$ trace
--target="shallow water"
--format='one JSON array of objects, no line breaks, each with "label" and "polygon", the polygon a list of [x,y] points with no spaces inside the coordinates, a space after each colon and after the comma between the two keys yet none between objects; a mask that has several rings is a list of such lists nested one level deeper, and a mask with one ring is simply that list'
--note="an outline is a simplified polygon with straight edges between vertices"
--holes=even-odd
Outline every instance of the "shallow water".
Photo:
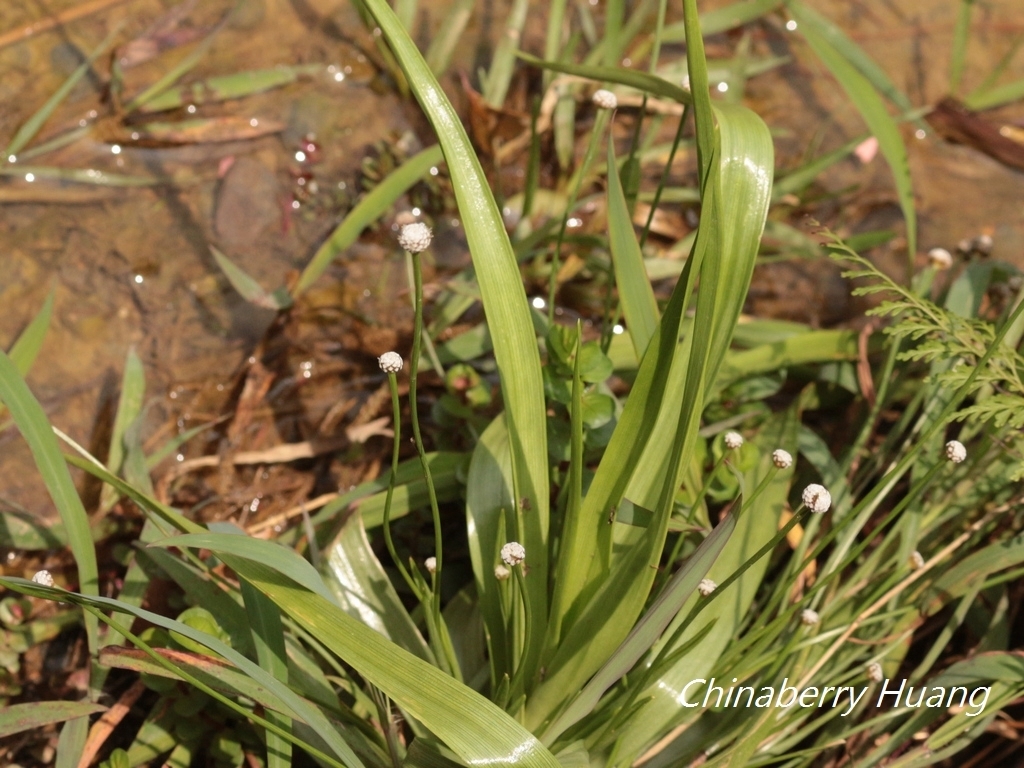
[{"label": "shallow water", "polygon": [[[345,425],[383,413],[373,356],[400,343],[410,318],[403,265],[390,242],[388,226],[349,251],[307,295],[288,325],[267,336],[276,315],[243,302],[222,276],[208,250],[213,243],[269,289],[286,284],[341,218],[357,187],[361,163],[372,145],[412,130],[428,142],[423,120],[378,77],[373,42],[347,4],[320,0],[244,0],[189,78],[282,65],[322,63],[325,71],[278,90],[199,110],[198,114],[281,122],[282,133],[249,140],[154,148],[123,145],[115,155],[110,130],[131,132],[99,118],[111,112],[91,77],[78,84],[35,143],[96,119],[94,132],[32,164],[187,179],[176,185],[137,188],[93,187],[19,178],[1,184],[0,227],[6,265],[0,285],[0,342],[7,347],[54,289],[57,303],[49,336],[28,380],[56,426],[101,453],[126,352],[133,346],[144,361],[148,383],[145,433],[151,449],[177,431],[216,419],[231,411],[245,385],[266,387],[234,429],[214,431],[181,450],[182,461],[213,451],[222,455],[339,434]],[[1024,177],[968,147],[953,146],[932,135],[911,142],[911,162],[919,205],[921,252],[987,231],[995,238],[994,256],[1024,266]],[[809,150],[829,151],[863,130],[858,115],[778,17],[750,28],[756,53],[794,53],[794,62],[748,82],[749,101],[776,131],[780,167],[793,167]],[[945,95],[955,5],[945,0],[905,0],[874,3],[816,0],[813,5],[840,23],[918,104],[933,104]],[[0,50],[0,136],[10,137],[116,23],[125,22],[122,40],[139,37],[168,11],[161,2],[134,0]],[[342,459],[224,473],[197,472],[158,489],[184,503],[218,494],[216,515],[262,514],[294,506],[312,493],[357,481],[381,451],[382,437],[367,448],[349,444]],[[750,304],[755,311],[829,324],[847,316],[846,294],[830,266],[795,264],[759,269]],[[829,205],[843,231],[901,226],[888,169],[877,157],[865,166],[852,159],[839,164],[822,182],[823,192],[849,189]],[[176,64],[234,3],[202,3],[158,39],[163,51],[125,70],[125,96],[132,97]],[[965,83],[978,84],[1024,27],[1012,1],[978,4]],[[48,519],[54,514],[24,446],[10,428],[0,435],[0,498]],[[469,72],[488,48],[508,4],[494,3],[469,25],[455,62]],[[25,2],[0,6],[0,31],[35,21],[36,5]],[[443,257],[456,266],[466,261],[456,226],[438,238]],[[531,14],[524,46],[539,51],[544,14]],[[709,55],[729,55],[737,38],[727,34],[709,42]],[[315,164],[295,159],[309,133],[319,149]],[[421,44],[447,4],[422,15]],[[893,265],[903,261],[899,240],[878,258]],[[1005,123],[1024,119],[1020,104],[997,113]],[[1024,77],[1024,55],[1003,77]],[[246,362],[259,354],[266,378]],[[76,5],[70,0],[48,5],[53,13]],[[136,45],[132,57],[154,53]]]}]

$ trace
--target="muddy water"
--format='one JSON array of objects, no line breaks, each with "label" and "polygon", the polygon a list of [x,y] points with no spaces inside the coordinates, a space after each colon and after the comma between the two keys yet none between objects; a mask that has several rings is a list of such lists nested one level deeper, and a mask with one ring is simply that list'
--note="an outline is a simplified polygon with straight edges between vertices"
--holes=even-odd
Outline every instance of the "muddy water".
[{"label": "muddy water", "polygon": [[[130,175],[186,177],[186,184],[138,188],[80,187],[98,199],[72,205],[51,203],[72,188],[57,181],[13,179],[3,186],[41,202],[0,203],[0,231],[5,269],[0,281],[0,342],[7,348],[53,289],[56,295],[54,323],[28,380],[56,426],[101,452],[126,353],[133,346],[144,361],[148,383],[146,435],[152,448],[180,430],[215,420],[230,409],[250,357],[274,320],[274,313],[248,305],[226,282],[209,253],[213,244],[269,289],[284,285],[305,263],[344,213],[359,185],[359,166],[374,143],[410,130],[406,109],[395,95],[373,90],[372,45],[351,10],[272,0],[244,0],[194,74],[200,76],[295,64],[323,63],[322,72],[284,88],[225,105],[201,108],[197,116],[237,115],[284,125],[282,133],[254,140],[151,148],[125,146],[116,155],[98,129],[69,146],[25,163],[63,168],[90,168]],[[367,392],[376,388],[362,343],[340,344],[341,337],[403,313],[388,297],[404,279],[404,267],[381,268],[389,256],[372,237],[331,270],[308,295],[289,331],[291,344],[276,346],[271,397],[280,407],[256,415],[234,449],[251,450],[315,437],[331,409],[348,401],[332,421],[350,420]],[[0,51],[0,134],[4,143],[59,85],[76,62],[66,65],[69,50],[90,50],[115,24],[124,23],[123,41],[140,36],[166,13],[166,4],[136,0]],[[47,518],[54,514],[26,450],[12,428],[0,434],[0,499]],[[109,110],[93,86],[83,82],[46,126],[38,143]],[[150,61],[126,70],[124,93],[130,97],[156,80],[195,46],[173,47]],[[207,32],[232,3],[201,3],[177,30]],[[0,7],[0,30],[12,29],[35,19],[13,2]],[[306,136],[315,136],[316,156],[298,162]],[[282,483],[289,502],[307,492],[290,479]],[[201,438],[180,454],[182,459],[210,450]],[[247,490],[233,505],[251,507],[261,491]],[[53,13],[76,3],[53,3]]]},{"label": "muddy water", "polygon": [[[247,305],[229,286],[209,254],[213,243],[269,289],[285,284],[339,220],[358,185],[360,166],[374,142],[414,129],[427,138],[416,112],[376,78],[374,45],[348,4],[323,0],[245,0],[199,4],[159,40],[167,49],[125,71],[124,95],[130,97],[154,82],[196,47],[187,41],[207,31],[233,6],[236,10],[190,78],[288,64],[324,64],[324,72],[275,91],[220,106],[202,107],[199,116],[231,115],[283,124],[283,132],[252,140],[156,148],[123,146],[116,155],[101,118],[111,110],[97,90],[98,77],[84,80],[43,129],[42,141],[95,119],[98,128],[71,145],[33,160],[33,164],[185,179],[176,185],[125,189],[12,179],[0,188],[30,201],[0,203],[0,234],[5,268],[0,280],[0,343],[8,346],[53,289],[56,294],[55,321],[29,381],[56,426],[101,452],[125,354],[133,346],[145,362],[148,384],[146,440],[151,448],[179,430],[215,420],[230,410],[246,384],[266,389],[232,439],[231,452],[339,434],[347,422],[372,419],[382,405],[372,355],[395,345],[408,317],[402,264],[385,234],[368,237],[332,268],[267,348],[257,348],[274,321],[274,313]],[[912,142],[911,161],[919,203],[921,251],[987,231],[995,240],[994,257],[1024,264],[1024,177],[969,148],[954,146],[930,135]],[[863,130],[855,111],[778,17],[752,28],[755,52],[793,54],[794,62],[748,83],[749,100],[778,132],[779,166],[792,168],[812,145],[825,152]],[[930,105],[945,95],[955,8],[944,0],[890,0],[878,3],[815,0],[812,5],[839,21],[917,103]],[[168,14],[167,3],[133,0],[0,50],[0,136],[5,141],[53,93],[70,70],[118,23],[125,23],[120,40],[137,39]],[[346,468],[373,459],[373,450],[349,444],[343,461],[317,464],[313,474],[274,467],[223,479],[200,473],[160,488],[184,503],[216,494],[224,515],[288,508],[312,493],[360,479]],[[859,190],[839,195],[832,205],[841,231],[900,225],[888,171],[879,157],[866,164],[843,162],[823,180],[824,191]],[[829,267],[787,268],[759,272],[760,309],[790,315],[794,295],[812,295],[821,310],[807,320],[828,323],[845,294]],[[965,84],[979,83],[1024,27],[1014,1],[979,3]],[[53,513],[24,447],[10,428],[0,435],[0,498],[48,519]],[[455,59],[470,72],[499,26],[508,3],[489,3],[471,25]],[[35,3],[0,4],[0,31],[36,21]],[[181,460],[224,450],[223,427],[183,449]],[[543,14],[532,14],[524,39],[531,50],[539,50]],[[319,147],[315,164],[295,159],[310,133]],[[725,35],[711,42],[709,53],[728,56],[736,38]],[[260,353],[268,378],[256,377],[247,360]],[[1000,111],[1006,122],[1024,119],[1020,105]],[[1024,56],[1005,74],[1006,79],[1024,76]],[[424,13],[422,30],[437,26],[441,13]],[[53,14],[76,5],[70,0],[47,4]],[[902,260],[899,240],[883,259]],[[75,193],[75,204],[48,201]]]}]

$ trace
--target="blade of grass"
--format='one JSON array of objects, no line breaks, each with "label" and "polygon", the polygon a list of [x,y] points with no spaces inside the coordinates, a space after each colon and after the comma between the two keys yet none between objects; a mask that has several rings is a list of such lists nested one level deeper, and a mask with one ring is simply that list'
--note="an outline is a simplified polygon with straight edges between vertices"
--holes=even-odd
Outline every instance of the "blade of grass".
[{"label": "blade of grass", "polygon": [[973,93],[965,99],[965,103],[972,111],[981,111],[995,108],[1024,98],[1024,79],[1020,79],[1002,85],[993,87],[987,90]]},{"label": "blade of grass", "polygon": [[44,166],[31,166],[9,165],[0,167],[0,176],[16,176],[28,179],[40,179],[49,178],[65,181],[102,186],[121,187],[135,187],[168,184],[180,185],[195,182],[194,176],[168,177],[150,177],[111,173],[95,169],[72,169]]},{"label": "blade of grass", "polygon": [[74,718],[87,717],[98,712],[106,711],[106,707],[94,703],[82,701],[39,701],[27,703],[8,705],[0,713],[0,739],[28,730],[40,728]]},{"label": "blade of grass", "polygon": [[3,155],[5,161],[12,156],[16,156],[38,133],[42,127],[60,104],[89,71],[93,62],[109,48],[123,27],[123,23],[115,26],[101,43],[44,104],[41,108],[29,118],[16,133],[6,148]]},{"label": "blade of grass", "polygon": [[[121,392],[113,424],[107,459],[107,465],[114,474],[121,473],[125,452],[124,436],[129,425],[134,422],[141,412],[145,389],[145,378],[142,362],[132,347],[127,354],[121,384]],[[104,486],[101,496],[100,515],[109,510],[117,500],[116,491],[110,486]]]},{"label": "blade of grass", "polygon": [[292,293],[293,299],[304,292],[320,277],[334,259],[355,242],[363,230],[383,215],[397,199],[444,159],[441,146],[436,145],[423,150],[404,163],[370,191],[350,212],[319,249],[303,271]]},{"label": "blade of grass", "polygon": [[[484,309],[490,327],[501,330],[492,336],[509,430],[517,514],[524,544],[530,557],[531,578],[527,581],[532,607],[538,617],[547,617],[549,495],[546,412],[536,335],[519,268],[490,187],[460,119],[422,57],[384,0],[365,0],[402,67],[411,88],[434,129],[444,151],[481,292]],[[532,679],[546,627],[543,619],[532,623],[533,637],[528,639],[527,679]]]},{"label": "blade of grass", "polygon": [[491,702],[439,670],[394,645],[323,598],[297,586],[263,563],[228,556],[233,569],[255,584],[298,622],[314,632],[323,644],[356,670],[362,677],[383,691],[405,711],[439,737],[468,765],[488,765],[521,768],[560,768],[559,762],[527,730]]},{"label": "blade of grass", "polygon": [[544,743],[550,744],[569,727],[593,711],[604,692],[625,675],[648,650],[654,646],[719,556],[736,527],[736,515],[727,515],[679,570],[656,600],[618,648],[571,703],[545,731],[543,737]]},{"label": "blade of grass", "polygon": [[514,0],[506,24],[505,30],[492,57],[491,64],[483,89],[482,95],[488,104],[496,108],[504,104],[514,70],[516,55],[529,8],[529,0]]},{"label": "blade of grass", "polygon": [[328,587],[344,610],[398,645],[427,661],[433,661],[433,656],[415,624],[408,614],[371,547],[366,535],[361,515],[350,515],[327,551],[322,570]]},{"label": "blade of grass", "polygon": [[[48,492],[63,522],[78,571],[79,588],[85,595],[97,595],[99,587],[96,553],[86,512],[72,480],[46,414],[30,390],[12,361],[5,353],[0,352],[0,400],[6,405],[17,427],[28,444]],[[94,657],[98,650],[97,643],[98,621],[93,617],[85,616],[85,625],[90,656]]]},{"label": "blade of grass", "polygon": [[27,375],[39,352],[48,330],[52,315],[55,293],[55,289],[51,289],[41,308],[22,332],[9,350],[9,357],[22,377]]},{"label": "blade of grass", "polygon": [[431,41],[425,55],[425,59],[435,77],[440,77],[446,73],[450,64],[451,56],[462,41],[463,34],[470,19],[474,4],[474,0],[455,0],[436,34]]},{"label": "blade of grass", "polygon": [[[22,378],[27,375],[37,357],[49,327],[54,302],[55,290],[51,289],[42,307],[14,342],[9,351],[9,357]],[[0,420],[8,409],[0,402]]]},{"label": "blade of grass", "polygon": [[196,66],[208,52],[218,33],[223,27],[228,17],[226,16],[214,28],[209,35],[205,38],[182,60],[168,71],[154,83],[124,105],[124,112],[130,113],[144,106],[150,101],[162,94]]},{"label": "blade of grass", "polygon": [[644,72],[613,67],[574,64],[540,59],[521,51],[516,55],[528,63],[539,68],[587,78],[600,82],[609,82],[629,86],[656,96],[671,99],[685,105],[692,103],[692,96],[690,92],[659,77]]},{"label": "blade of grass", "polygon": [[895,121],[886,109],[875,84],[871,81],[838,50],[830,39],[814,22],[814,17],[808,9],[794,0],[790,0],[789,9],[799,23],[802,34],[817,56],[830,71],[846,92],[878,141],[880,150],[891,168],[901,209],[906,223],[908,251],[908,276],[913,267],[917,244],[916,229],[916,214],[906,148]]},{"label": "blade of grass", "polygon": [[170,89],[147,101],[139,110],[143,112],[153,112],[179,108],[189,104],[198,105],[236,99],[277,88],[296,82],[301,76],[318,74],[326,69],[321,65],[302,65],[300,66],[278,66],[271,69],[254,70],[216,76],[192,84]]},{"label": "blade of grass", "polygon": [[[657,305],[643,262],[641,251],[636,239],[631,218],[618,174],[612,171],[608,176],[608,208],[609,242],[614,264],[616,285],[630,336],[638,359],[642,358],[649,342],[653,336],[659,320]],[[613,141],[608,141],[608,168],[615,168],[616,164]]]},{"label": "blade of grass", "polygon": [[[245,609],[249,619],[251,635],[256,654],[256,659],[262,669],[284,684],[288,682],[289,670],[280,611],[274,603],[255,587],[243,580],[241,586]],[[265,734],[267,754],[267,768],[289,768],[292,763],[292,743],[278,733],[268,730]],[[267,711],[265,715],[268,720],[291,734],[292,723],[291,718],[279,712]]]},{"label": "blade of grass", "polygon": [[228,280],[238,293],[250,303],[263,308],[278,311],[289,308],[292,302],[291,298],[283,287],[271,292],[266,291],[258,282],[214,247],[210,246],[211,252],[216,262]]},{"label": "blade of grass", "polygon": [[[667,651],[683,646],[706,630],[706,635],[682,658],[660,672],[640,694],[638,698],[647,700],[624,730],[619,741],[619,754],[637,756],[662,735],[687,710],[670,691],[673,685],[678,691],[690,680],[711,674],[717,660],[747,613],[768,568],[770,558],[764,557],[756,562],[732,585],[724,586],[727,579],[777,534],[779,517],[786,502],[793,468],[777,473],[771,461],[771,453],[776,447],[796,452],[796,432],[799,421],[797,409],[793,407],[789,411],[771,419],[751,442],[751,448],[761,453],[760,460],[744,474],[743,487],[751,491],[771,476],[770,483],[751,508],[744,509],[737,522],[735,532],[723,546],[721,554],[706,572],[707,577],[723,586],[716,603],[691,621]],[[693,595],[681,609],[653,650],[658,653],[689,614],[698,599]]]},{"label": "blade of grass", "polygon": [[971,13],[975,0],[960,0],[951,51],[949,93],[955,95],[959,93],[962,82],[966,59],[967,47],[970,34],[970,25]]},{"label": "blade of grass", "polygon": [[[625,637],[646,599],[661,554],[680,469],[688,464],[694,447],[700,412],[730,340],[749,282],[770,197],[773,156],[770,136],[762,121],[746,109],[724,104],[718,111],[721,154],[719,160],[701,45],[689,48],[701,173],[704,180],[704,208],[695,249],[664,313],[654,342],[649,345],[633,388],[581,510],[585,518],[580,528],[589,538],[563,542],[564,555],[574,563],[568,580],[557,584],[551,646],[558,648],[547,665],[548,675],[528,702],[527,723],[537,729],[552,714],[565,692],[582,686]],[[605,518],[621,501],[627,484],[655,499],[653,520],[641,538],[614,562],[609,562],[611,537]],[[701,282],[694,325],[681,352],[687,363],[673,366],[683,309],[699,273]],[[695,5],[688,1],[684,7],[690,23],[696,28]],[[630,489],[629,500],[647,507]],[[646,463],[641,457],[646,450],[654,453]]]},{"label": "blade of grass", "polygon": [[817,36],[825,39],[827,43],[853,67],[865,77],[875,89],[882,94],[903,113],[913,112],[914,108],[910,101],[892,82],[884,70],[836,25],[800,0],[786,0],[786,7],[797,23],[799,31],[803,34],[809,29]]}]

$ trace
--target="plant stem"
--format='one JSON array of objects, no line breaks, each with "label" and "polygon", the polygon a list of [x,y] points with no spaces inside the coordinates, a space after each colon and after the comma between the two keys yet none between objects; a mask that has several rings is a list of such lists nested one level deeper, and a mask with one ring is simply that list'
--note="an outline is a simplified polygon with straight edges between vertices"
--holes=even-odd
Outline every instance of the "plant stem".
[{"label": "plant stem", "polygon": [[401,416],[396,377],[396,373],[388,373],[388,377],[392,403],[394,432],[391,470],[385,500],[382,525],[386,546],[395,565],[414,594],[422,599],[417,585],[398,556],[392,539],[390,527],[390,519],[393,496],[397,476],[399,461],[401,426]]}]

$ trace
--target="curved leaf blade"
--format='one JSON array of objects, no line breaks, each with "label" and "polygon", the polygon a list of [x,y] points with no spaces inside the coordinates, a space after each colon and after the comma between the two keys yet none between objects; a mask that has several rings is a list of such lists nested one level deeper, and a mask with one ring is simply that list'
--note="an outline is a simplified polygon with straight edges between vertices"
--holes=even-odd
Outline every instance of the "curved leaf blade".
[{"label": "curved leaf blade", "polygon": [[[402,67],[410,87],[438,136],[451,175],[492,338],[501,384],[510,441],[516,502],[513,513],[522,542],[529,553],[532,576],[526,583],[535,617],[547,617],[549,495],[546,410],[536,335],[519,267],[495,200],[463,124],[416,47],[385,0],[366,0],[366,4]],[[529,680],[538,663],[546,625],[544,619],[532,622],[526,661]]]}]

